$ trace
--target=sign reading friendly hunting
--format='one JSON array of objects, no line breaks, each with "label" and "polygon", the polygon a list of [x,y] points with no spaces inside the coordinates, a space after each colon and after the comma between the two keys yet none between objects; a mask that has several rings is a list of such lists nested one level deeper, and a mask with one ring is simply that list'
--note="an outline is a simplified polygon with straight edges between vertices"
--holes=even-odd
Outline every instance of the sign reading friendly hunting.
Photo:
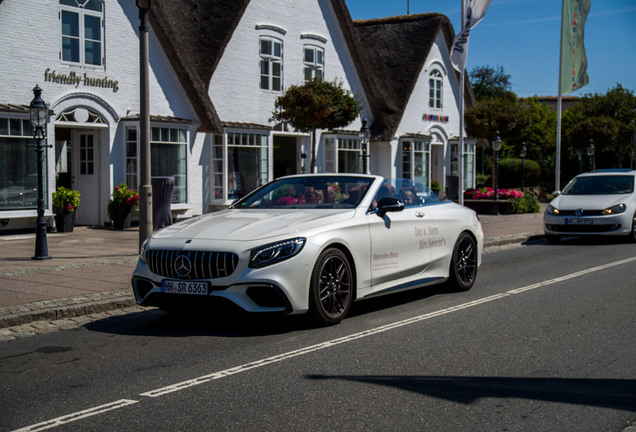
[{"label": "sign reading friendly hunting", "polygon": [[79,74],[74,71],[72,71],[67,74],[58,74],[55,70],[51,70],[51,68],[47,68],[44,73],[44,78],[46,82],[50,82],[68,85],[74,85],[76,89],[81,85],[88,87],[110,88],[116,93],[119,89],[117,80],[113,80],[106,77],[102,78],[90,77],[87,73]]}]

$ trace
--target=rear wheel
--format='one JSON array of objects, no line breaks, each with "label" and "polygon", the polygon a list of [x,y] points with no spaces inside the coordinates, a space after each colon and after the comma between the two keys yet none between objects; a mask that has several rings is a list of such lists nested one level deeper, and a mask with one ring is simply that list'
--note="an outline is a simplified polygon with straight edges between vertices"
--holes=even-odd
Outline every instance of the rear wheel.
[{"label": "rear wheel", "polygon": [[347,314],[351,305],[353,292],[353,277],[350,263],[345,254],[338,249],[332,248],[325,250],[319,257],[313,270],[311,279],[309,313],[316,322],[322,325],[331,325],[339,323]]},{"label": "rear wheel", "polygon": [[464,232],[459,237],[454,247],[449,270],[449,276],[448,283],[450,287],[456,290],[467,291],[472,287],[476,279],[477,271],[477,247],[476,242],[472,236],[468,233]]}]

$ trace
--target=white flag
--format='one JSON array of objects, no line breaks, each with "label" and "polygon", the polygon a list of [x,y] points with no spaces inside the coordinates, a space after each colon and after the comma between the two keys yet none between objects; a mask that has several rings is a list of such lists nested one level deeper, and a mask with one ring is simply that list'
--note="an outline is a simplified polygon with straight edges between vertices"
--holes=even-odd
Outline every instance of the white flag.
[{"label": "white flag", "polygon": [[464,71],[467,58],[469,37],[470,32],[484,17],[491,0],[466,0],[465,20],[463,24],[463,28],[457,36],[455,37],[451,51],[451,61],[455,69],[460,72]]}]

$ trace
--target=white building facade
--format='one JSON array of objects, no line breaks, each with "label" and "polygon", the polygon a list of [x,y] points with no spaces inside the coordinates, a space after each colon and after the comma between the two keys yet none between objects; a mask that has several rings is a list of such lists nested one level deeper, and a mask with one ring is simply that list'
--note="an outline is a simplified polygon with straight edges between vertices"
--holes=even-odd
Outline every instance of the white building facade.
[{"label": "white building facade", "polygon": [[[153,1],[150,19],[150,95],[152,176],[176,178],[171,207],[173,218],[186,218],[227,206],[235,199],[276,177],[308,171],[312,139],[271,120],[275,100],[288,87],[316,77],[339,82],[360,100],[364,109],[359,119],[342,131],[319,131],[316,170],[320,172],[362,172],[363,149],[358,133],[364,117],[371,127],[382,115],[374,85],[364,65],[367,57],[342,0],[238,0],[228,3],[237,9],[235,15],[218,18],[231,23],[225,33],[213,35],[221,41],[209,65],[200,63],[206,52],[197,52],[205,38],[210,38],[214,30],[177,25],[193,16],[174,17],[180,1]],[[47,215],[52,216],[51,194],[57,186],[66,186],[81,192],[76,224],[101,225],[109,223],[106,207],[114,187],[124,182],[135,191],[139,185],[139,12],[134,1],[68,0],[4,0],[0,2],[0,22],[14,22],[20,25],[0,27],[0,180],[0,231],[34,225],[37,204],[36,159],[29,123],[28,107],[36,84],[40,86],[51,113],[47,129],[46,177]],[[453,147],[458,136],[458,79],[449,62],[447,40],[440,32],[422,63],[397,124],[390,129],[390,137],[372,137],[368,171],[390,177],[405,176],[429,186],[434,179],[447,188],[454,171]],[[475,161],[465,158],[469,186]],[[179,31],[165,26],[174,18]],[[216,6],[201,0],[201,8]]]}]

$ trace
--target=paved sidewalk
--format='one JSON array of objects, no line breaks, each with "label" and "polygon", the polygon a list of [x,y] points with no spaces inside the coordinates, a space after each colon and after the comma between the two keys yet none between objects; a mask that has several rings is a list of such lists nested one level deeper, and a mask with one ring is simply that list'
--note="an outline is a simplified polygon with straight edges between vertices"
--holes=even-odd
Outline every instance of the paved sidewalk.
[{"label": "paved sidewalk", "polygon": [[[0,234],[0,329],[27,324],[35,321],[43,322],[80,317],[85,315],[132,307],[144,310],[135,304],[130,283],[130,278],[138,258],[139,233],[137,228],[121,231],[104,228],[86,227],[76,227],[72,233],[47,233],[48,252],[52,259],[40,261],[31,259],[35,250],[35,234],[12,235]],[[543,235],[542,212],[534,214],[510,215],[479,215],[486,238],[486,247],[523,242],[532,237]]]}]

